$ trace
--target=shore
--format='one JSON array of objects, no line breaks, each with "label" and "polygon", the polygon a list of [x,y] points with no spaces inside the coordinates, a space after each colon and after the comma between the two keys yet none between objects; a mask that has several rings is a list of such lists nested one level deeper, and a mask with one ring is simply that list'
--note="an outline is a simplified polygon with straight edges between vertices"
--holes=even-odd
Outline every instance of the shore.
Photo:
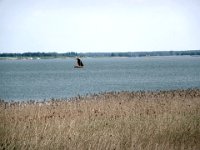
[{"label": "shore", "polygon": [[200,89],[189,89],[187,90],[159,91],[155,92],[111,92],[80,97],[80,96],[65,100],[55,100],[40,102],[26,102],[22,103],[16,102],[11,103],[0,101],[0,149],[87,149],[111,149],[115,150],[128,149],[160,149],[164,150],[173,149],[200,149]]}]

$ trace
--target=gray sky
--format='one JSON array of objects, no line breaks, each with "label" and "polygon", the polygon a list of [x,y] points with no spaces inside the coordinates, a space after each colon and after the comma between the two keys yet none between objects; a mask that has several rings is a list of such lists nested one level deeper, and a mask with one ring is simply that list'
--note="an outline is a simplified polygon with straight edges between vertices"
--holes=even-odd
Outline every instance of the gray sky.
[{"label": "gray sky", "polygon": [[82,52],[115,52],[140,51],[173,50],[200,49],[200,0],[0,0],[0,52],[67,52],[71,51]]}]

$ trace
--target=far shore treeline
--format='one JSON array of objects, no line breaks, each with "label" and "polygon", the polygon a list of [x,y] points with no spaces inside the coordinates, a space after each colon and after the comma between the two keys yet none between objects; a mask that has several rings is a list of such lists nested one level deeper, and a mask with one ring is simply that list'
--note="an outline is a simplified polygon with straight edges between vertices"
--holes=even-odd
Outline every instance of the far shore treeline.
[{"label": "far shore treeline", "polygon": [[77,57],[75,56],[84,57],[136,57],[153,56],[174,56],[179,55],[177,56],[186,55],[192,55],[192,56],[196,55],[200,55],[200,50],[187,50],[183,51],[162,51],[144,52],[98,52],[89,52],[85,53],[69,52],[64,53],[48,52],[34,52],[16,53],[0,53],[0,58],[9,57],[13,57],[22,58],[27,57],[38,58],[36,57],[43,58],[51,58],[68,57]]}]

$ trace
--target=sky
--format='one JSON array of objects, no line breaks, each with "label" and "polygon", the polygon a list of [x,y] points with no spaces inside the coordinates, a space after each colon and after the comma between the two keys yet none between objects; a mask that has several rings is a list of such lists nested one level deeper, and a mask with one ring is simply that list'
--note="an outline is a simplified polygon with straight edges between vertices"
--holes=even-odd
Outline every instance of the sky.
[{"label": "sky", "polygon": [[56,52],[60,53],[73,51],[76,52],[123,52],[146,51],[190,50],[200,50],[200,0],[0,0],[0,53],[10,52],[11,53],[36,52]]}]

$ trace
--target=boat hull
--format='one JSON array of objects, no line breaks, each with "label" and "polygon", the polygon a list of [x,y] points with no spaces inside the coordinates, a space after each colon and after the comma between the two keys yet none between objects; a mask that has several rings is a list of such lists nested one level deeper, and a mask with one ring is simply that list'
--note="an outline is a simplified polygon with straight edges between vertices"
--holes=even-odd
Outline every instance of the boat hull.
[{"label": "boat hull", "polygon": [[74,68],[83,68],[83,66],[74,66]]}]

